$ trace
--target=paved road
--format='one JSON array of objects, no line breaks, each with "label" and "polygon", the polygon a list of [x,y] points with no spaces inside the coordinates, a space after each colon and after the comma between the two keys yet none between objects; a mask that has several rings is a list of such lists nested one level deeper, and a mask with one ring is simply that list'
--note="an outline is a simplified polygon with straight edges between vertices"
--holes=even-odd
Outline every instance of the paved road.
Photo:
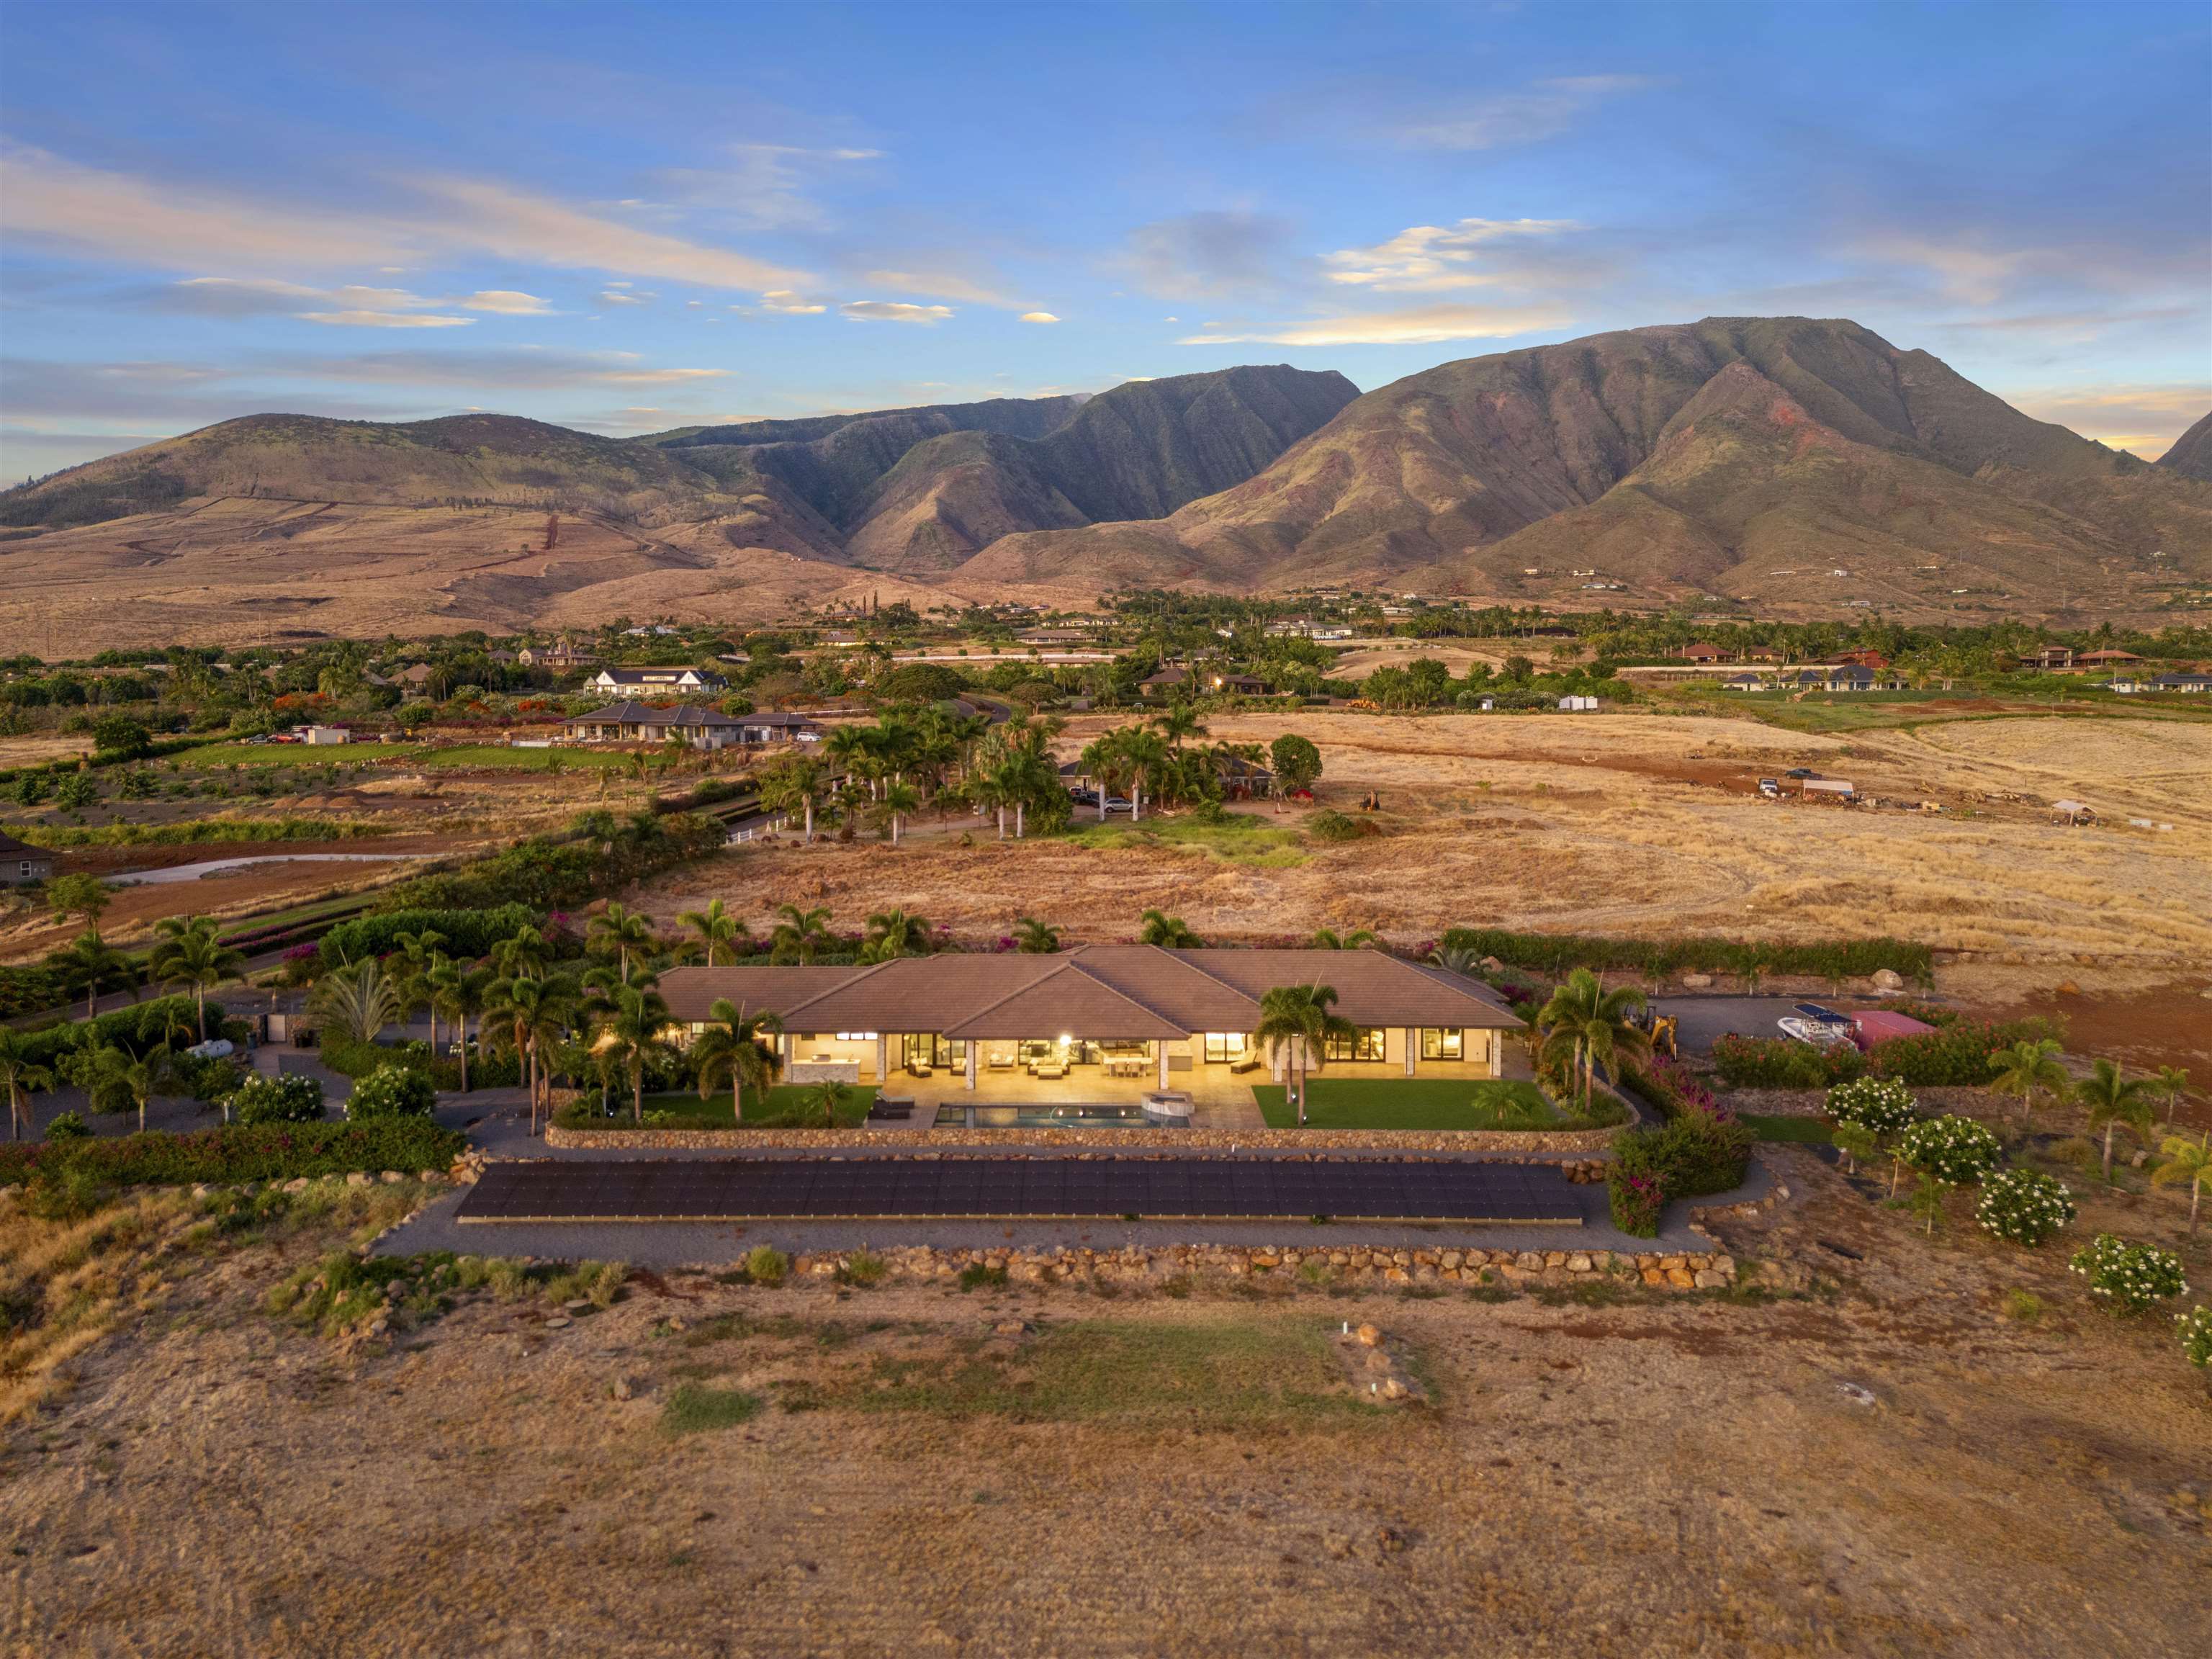
[{"label": "paved road", "polygon": [[1792,1012],[1797,1001],[1809,1000],[1845,1013],[1874,1005],[1873,998],[1847,997],[1840,999],[1767,996],[1686,996],[1656,998],[1651,1006],[1656,1012],[1677,1017],[1679,1045],[1685,1054],[1708,1054],[1715,1040],[1724,1033],[1761,1037],[1781,1037],[1777,1020]]}]

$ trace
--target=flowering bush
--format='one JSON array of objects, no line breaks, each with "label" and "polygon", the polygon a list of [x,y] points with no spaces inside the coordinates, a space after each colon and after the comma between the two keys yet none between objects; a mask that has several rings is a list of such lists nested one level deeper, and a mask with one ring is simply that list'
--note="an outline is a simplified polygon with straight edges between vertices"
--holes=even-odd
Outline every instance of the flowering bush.
[{"label": "flowering bush", "polygon": [[2114,1235],[2101,1232],[2089,1245],[2076,1252],[2069,1262],[2070,1270],[2088,1279],[2092,1295],[2108,1304],[2118,1316],[2139,1314],[2160,1300],[2185,1293],[2188,1288],[2179,1256],[2148,1244],[2131,1243]]},{"label": "flowering bush", "polygon": [[382,1066],[356,1083],[345,1105],[348,1119],[360,1121],[398,1117],[428,1117],[435,1105],[436,1087],[428,1077],[404,1066]]},{"label": "flowering bush", "polygon": [[2076,1208],[2066,1187],[2053,1177],[2036,1172],[2015,1170],[1996,1172],[1986,1180],[1974,1212],[1980,1226],[1989,1233],[2028,1248],[2039,1247],[2075,1218]]},{"label": "flowering bush", "polygon": [[1690,1112],[1723,1121],[1733,1121],[1735,1114],[1719,1103],[1705,1085],[1686,1068],[1659,1054],[1623,1066],[1627,1080],[1651,1098],[1670,1120]]},{"label": "flowering bush", "polygon": [[1864,1057],[1849,1043],[1823,1048],[1788,1038],[1762,1038],[1726,1034],[1715,1040],[1711,1052],[1719,1076],[1730,1087],[1816,1088],[1830,1086],[1863,1074],[1866,1068]]},{"label": "flowering bush", "polygon": [[1643,1173],[1623,1173],[1616,1168],[1608,1179],[1609,1209],[1613,1224],[1623,1232],[1637,1237],[1656,1237],[1666,1194],[1657,1176]]},{"label": "flowering bush", "polygon": [[1917,1103],[1910,1087],[1896,1079],[1864,1077],[1840,1084],[1827,1091],[1826,1112],[1838,1123],[1856,1124],[1879,1138],[1899,1133],[1917,1120]]},{"label": "flowering bush", "polygon": [[1898,1155],[1907,1166],[1945,1186],[1974,1185],[1997,1165],[2001,1147],[1994,1133],[1975,1120],[1953,1115],[1912,1122],[1899,1137]]},{"label": "flowering bush", "polygon": [[2212,1371],[2212,1308],[2198,1305],[2185,1314],[2177,1316],[2178,1334],[2186,1361],[2199,1369]]},{"label": "flowering bush", "polygon": [[257,1075],[246,1079],[229,1097],[234,1121],[245,1125],[320,1121],[324,1111],[323,1089],[319,1080],[307,1076],[292,1074],[276,1077]]}]

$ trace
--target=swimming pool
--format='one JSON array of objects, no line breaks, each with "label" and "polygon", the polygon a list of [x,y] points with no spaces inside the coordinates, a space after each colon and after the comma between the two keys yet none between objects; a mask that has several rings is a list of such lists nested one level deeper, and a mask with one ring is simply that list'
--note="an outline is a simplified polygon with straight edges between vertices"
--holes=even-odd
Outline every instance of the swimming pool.
[{"label": "swimming pool", "polygon": [[1098,1127],[1144,1129],[1152,1127],[1146,1121],[1141,1105],[1076,1104],[1061,1106],[963,1105],[941,1104],[937,1109],[933,1125],[939,1127]]}]

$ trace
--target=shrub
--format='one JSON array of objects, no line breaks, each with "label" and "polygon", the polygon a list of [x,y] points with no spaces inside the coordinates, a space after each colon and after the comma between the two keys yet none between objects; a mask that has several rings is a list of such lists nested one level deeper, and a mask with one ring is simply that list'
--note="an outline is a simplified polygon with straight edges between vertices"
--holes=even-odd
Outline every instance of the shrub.
[{"label": "shrub", "polygon": [[1986,1023],[1960,1020],[1932,1032],[1890,1039],[1873,1045],[1866,1061],[1877,1073],[1917,1087],[1984,1086],[1996,1075],[1998,1069],[1990,1056],[2003,1047],[2000,1028]]},{"label": "shrub", "polygon": [[46,1126],[46,1135],[48,1141],[58,1143],[91,1139],[92,1132],[81,1115],[73,1110],[66,1110],[57,1115]]},{"label": "shrub", "polygon": [[1984,1231],[2028,1248],[2039,1247],[2074,1219],[2077,1211],[2067,1188],[2054,1177],[2032,1171],[2014,1170],[1996,1172],[1987,1178],[1975,1209],[1977,1221]]},{"label": "shrub", "polygon": [[257,1075],[247,1078],[230,1096],[232,1120],[240,1125],[318,1121],[324,1115],[323,1089],[319,1079],[297,1073],[276,1077]]},{"label": "shrub", "polygon": [[875,1286],[885,1278],[889,1271],[889,1262],[878,1254],[864,1249],[851,1254],[838,1269],[836,1277],[839,1283],[866,1287]]},{"label": "shrub", "polygon": [[60,1164],[111,1184],[223,1184],[389,1170],[409,1172],[447,1168],[465,1145],[465,1137],[424,1119],[406,1118],[364,1122],[229,1125],[181,1134],[157,1131],[115,1138],[57,1143],[0,1144],[0,1184],[8,1184]]},{"label": "shrub", "polygon": [[1656,1053],[1644,1059],[1621,1061],[1622,1079],[1659,1108],[1663,1116],[1671,1120],[1686,1115],[1698,1115],[1725,1121],[1733,1120],[1733,1111],[1720,1103],[1704,1083],[1680,1064]]},{"label": "shrub", "polygon": [[1808,940],[1789,944],[1740,941],[1708,936],[1660,940],[1526,933],[1498,928],[1460,927],[1449,930],[1439,942],[1444,948],[1464,948],[1512,964],[1560,974],[1577,966],[1601,971],[1662,974],[1692,970],[1741,975],[1748,971],[1828,979],[1865,978],[1887,967],[1911,980],[1926,980],[1932,969],[1932,951],[1925,944],[1887,938],[1844,940]]},{"label": "shrub", "polygon": [[1899,1137],[1898,1152],[1902,1163],[1945,1186],[1972,1185],[1981,1181],[1999,1162],[2000,1145],[1994,1133],[1975,1120],[1953,1115],[1920,1121],[1907,1127]]},{"label": "shrub", "polygon": [[[137,1058],[160,1042],[156,1032],[178,1025],[196,1025],[196,1006],[191,996],[181,995],[155,999],[99,1014],[90,1020],[64,1021],[29,1032],[26,1046],[32,1064],[51,1066],[65,1055],[79,1048],[119,1048]],[[210,1035],[226,1030],[226,1017],[221,1004],[211,997],[207,1004]]]},{"label": "shrub", "polygon": [[971,1292],[978,1289],[1002,1289],[1008,1284],[1008,1272],[1004,1266],[992,1267],[980,1261],[971,1261],[963,1268],[958,1277],[958,1286],[963,1292]]},{"label": "shrub", "polygon": [[749,1251],[743,1263],[748,1279],[752,1283],[771,1285],[781,1284],[789,1272],[790,1260],[784,1253],[769,1245],[758,1245]]},{"label": "shrub", "polygon": [[1376,832],[1374,824],[1334,811],[1321,811],[1307,820],[1304,827],[1310,839],[1324,843],[1340,843],[1357,841]]},{"label": "shrub", "polygon": [[1918,1119],[1917,1103],[1908,1085],[1897,1079],[1864,1077],[1838,1085],[1828,1090],[1825,1110],[1839,1124],[1856,1125],[1878,1138],[1898,1134]]},{"label": "shrub", "polygon": [[538,927],[543,919],[539,913],[523,902],[507,902],[483,908],[415,908],[383,911],[340,923],[324,936],[318,951],[322,966],[332,968],[386,955],[398,948],[398,935],[428,928],[442,935],[446,942],[441,948],[455,958],[480,957],[524,927]]},{"label": "shrub", "polygon": [[2092,1295],[2106,1304],[2118,1316],[2130,1316],[2142,1312],[2159,1300],[2185,1293],[2188,1288],[2179,1256],[2148,1244],[2132,1243],[2110,1233],[2100,1233],[2091,1244],[2077,1251],[2069,1261],[2069,1270],[2087,1279]]},{"label": "shrub", "polygon": [[348,1119],[360,1121],[406,1117],[428,1118],[436,1104],[436,1090],[431,1080],[421,1073],[396,1065],[381,1067],[356,1083],[344,1107]]},{"label": "shrub", "polygon": [[1622,1232],[1638,1237],[1656,1237],[1666,1198],[1660,1179],[1650,1173],[1626,1173],[1616,1164],[1608,1175],[1608,1200],[1612,1223]]},{"label": "shrub", "polygon": [[1720,1078],[1730,1087],[1827,1088],[1864,1074],[1866,1058],[1848,1043],[1822,1048],[1786,1038],[1748,1037],[1727,1033],[1714,1041],[1712,1056]]},{"label": "shrub", "polygon": [[2177,1333],[2186,1362],[2208,1373],[2208,1382],[2212,1382],[2212,1309],[2199,1304],[2186,1314],[2177,1316]]}]

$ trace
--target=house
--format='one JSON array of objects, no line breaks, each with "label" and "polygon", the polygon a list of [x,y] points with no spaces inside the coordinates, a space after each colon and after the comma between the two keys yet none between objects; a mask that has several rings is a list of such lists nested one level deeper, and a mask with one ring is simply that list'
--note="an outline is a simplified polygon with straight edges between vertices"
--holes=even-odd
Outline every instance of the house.
[{"label": "house", "polygon": [[348,728],[322,725],[304,725],[294,728],[294,735],[303,744],[313,746],[342,745],[349,743],[350,735]]},{"label": "house", "polygon": [[2020,659],[2026,665],[2047,672],[2066,671],[2074,666],[2074,653],[2071,647],[2062,646],[2045,646],[2033,653]]},{"label": "house", "polygon": [[427,688],[436,672],[431,665],[426,663],[416,663],[401,669],[390,677],[389,683],[413,690],[422,690]]},{"label": "house", "polygon": [[46,849],[31,846],[3,833],[0,833],[0,884],[15,886],[44,882],[52,878],[55,855]]},{"label": "house", "polygon": [[1222,753],[1215,757],[1215,769],[1228,799],[1237,799],[1264,798],[1272,793],[1275,777],[1271,769],[1248,757],[1232,753]]},{"label": "house", "polygon": [[588,666],[598,660],[595,655],[566,641],[557,644],[545,647],[526,646],[516,654],[520,665],[528,667],[540,667],[558,672]]},{"label": "house", "polygon": [[813,743],[821,739],[824,728],[821,722],[805,714],[781,713],[750,714],[738,718],[738,741],[748,744],[761,745],[780,743]]},{"label": "house", "polygon": [[2153,690],[2162,692],[2199,694],[2212,692],[2212,674],[2192,673],[2163,675],[2150,682]]},{"label": "house", "polygon": [[1016,635],[1018,642],[1024,645],[1042,647],[1088,642],[1089,635],[1085,630],[1068,627],[1050,627],[1028,629]]},{"label": "house", "polygon": [[1837,660],[1839,665],[1861,667],[1870,670],[1881,670],[1888,667],[1888,660],[1883,653],[1875,648],[1861,648],[1838,653]]},{"label": "house", "polygon": [[703,750],[717,750],[744,740],[739,720],[713,709],[683,704],[664,707],[625,701],[563,721],[568,734],[577,741],[659,744],[676,739]]},{"label": "house", "polygon": [[1374,951],[1163,949],[1147,945],[1092,945],[1054,954],[943,954],[861,966],[683,966],[665,973],[659,985],[680,1036],[702,1032],[717,1000],[780,1018],[786,1081],[889,1082],[896,1073],[921,1079],[957,1074],[963,1093],[1005,1097],[1031,1091],[1029,1079],[1076,1079],[1085,1100],[1135,1102],[1181,1073],[1223,1082],[1269,1063],[1251,1038],[1267,992],[1282,986],[1327,983],[1339,994],[1334,1009],[1353,1029],[1314,1060],[1319,1075],[1496,1077],[1503,1075],[1505,1036],[1523,1024],[1486,985]]},{"label": "house", "polygon": [[1753,671],[1732,676],[1722,683],[1724,690],[1746,693],[1758,693],[1768,691],[1771,686],[1766,677]]},{"label": "house", "polygon": [[1267,695],[1270,689],[1265,681],[1257,676],[1241,672],[1215,672],[1206,677],[1208,690],[1233,695],[1256,696]]},{"label": "house", "polygon": [[586,682],[586,688],[605,693],[630,695],[674,692],[718,692],[726,688],[726,679],[716,672],[683,666],[606,667]]},{"label": "house", "polygon": [[1191,687],[1194,678],[1188,667],[1176,664],[1170,664],[1139,683],[1139,695],[1147,697],[1161,697]]},{"label": "house", "polygon": [[2145,660],[2139,654],[2110,647],[2081,653],[2074,659],[2075,666],[2112,668]]},{"label": "house", "polygon": [[1727,659],[1729,654],[1718,647],[1705,641],[1695,641],[1679,648],[1672,654],[1684,660],[1702,664],[1721,662]]}]

